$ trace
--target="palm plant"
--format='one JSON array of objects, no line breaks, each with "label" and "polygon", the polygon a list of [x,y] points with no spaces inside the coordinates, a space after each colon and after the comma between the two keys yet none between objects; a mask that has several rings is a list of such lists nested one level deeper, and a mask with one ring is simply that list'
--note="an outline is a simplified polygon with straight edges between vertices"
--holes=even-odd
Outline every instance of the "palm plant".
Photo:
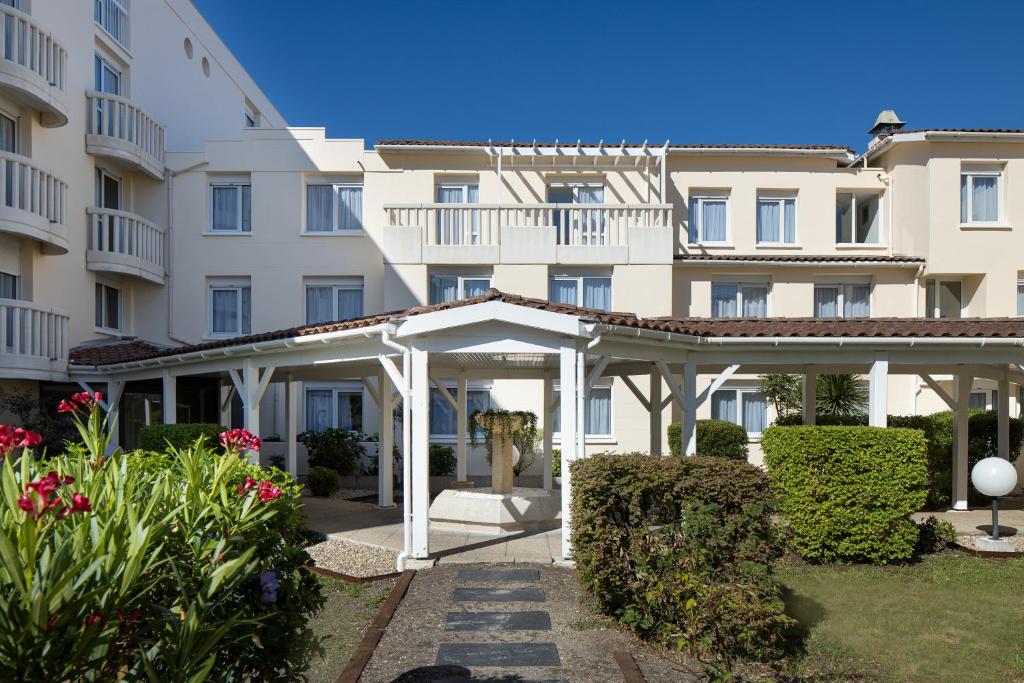
[{"label": "palm plant", "polygon": [[816,407],[818,415],[843,416],[854,416],[863,415],[867,412],[868,396],[868,391],[857,375],[845,374],[824,374],[818,376],[816,387]]}]

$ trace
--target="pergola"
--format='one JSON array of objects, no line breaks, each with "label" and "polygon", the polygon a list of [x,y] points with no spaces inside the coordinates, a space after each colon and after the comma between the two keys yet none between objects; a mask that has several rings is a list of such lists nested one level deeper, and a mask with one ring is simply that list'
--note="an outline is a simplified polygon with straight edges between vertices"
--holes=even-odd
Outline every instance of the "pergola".
[{"label": "pergola", "polygon": [[[244,427],[258,433],[261,398],[272,381],[286,384],[287,468],[296,473],[298,421],[298,382],[361,377],[379,412],[380,453],[391,453],[395,406],[401,401],[403,457],[405,549],[399,559],[429,557],[429,426],[430,390],[433,385],[457,412],[457,479],[466,479],[467,439],[467,382],[476,379],[532,379],[544,382],[544,488],[551,489],[552,415],[560,408],[562,453],[566,463],[584,456],[584,407],[588,390],[601,378],[618,377],[649,413],[650,452],[661,453],[662,411],[674,402],[681,416],[682,440],[687,455],[697,453],[696,410],[736,372],[804,374],[804,422],[814,423],[814,383],[818,373],[852,373],[868,375],[870,425],[885,426],[889,374],[920,375],[954,412],[953,508],[967,509],[967,405],[974,377],[998,381],[998,453],[1009,457],[1009,383],[1024,385],[1024,319],[933,320],[911,319],[695,319],[644,318],[556,304],[490,290],[483,295],[451,303],[420,307],[392,313],[169,349],[126,348],[123,358],[114,353],[102,365],[71,364],[69,375],[84,386],[105,381],[111,414],[115,414],[126,381],[162,379],[164,405],[175,405],[176,379],[183,376],[215,377],[235,388],[244,406]],[[571,471],[562,467],[562,555],[570,556]],[[379,457],[379,505],[393,505],[391,457]],[[940,374],[954,377],[953,394],[947,393],[933,377]],[[698,376],[712,376],[712,383],[698,392]],[[635,380],[639,377],[650,378],[646,393]],[[453,381],[458,388],[454,398],[443,383]],[[174,421],[174,411],[163,410],[165,421]],[[662,397],[662,379],[670,392]],[[561,390],[554,400],[555,382]]]}]

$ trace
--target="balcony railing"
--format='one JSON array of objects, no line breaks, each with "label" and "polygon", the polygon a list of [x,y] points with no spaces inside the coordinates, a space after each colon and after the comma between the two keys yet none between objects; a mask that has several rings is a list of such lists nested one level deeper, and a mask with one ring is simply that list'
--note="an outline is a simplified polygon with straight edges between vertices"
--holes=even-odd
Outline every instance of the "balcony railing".
[{"label": "balcony railing", "polygon": [[86,91],[89,119],[87,133],[87,153],[109,157],[128,164],[135,170],[145,171],[157,179],[163,179],[164,161],[165,129],[147,114],[135,103],[121,96],[95,91]]},{"label": "balcony railing", "polygon": [[129,14],[125,3],[121,0],[95,0],[95,22],[100,26],[125,49],[130,49],[130,29]]},{"label": "balcony railing", "polygon": [[65,224],[68,186],[57,177],[33,164],[32,160],[16,154],[0,152],[0,232],[8,232],[32,238],[52,247],[58,253],[67,253],[67,238],[62,226]]},{"label": "balcony railing", "polygon": [[89,217],[89,233],[87,263],[89,270],[115,272],[134,276],[163,285],[165,270],[165,246],[163,229],[135,214],[113,209],[91,207],[86,209]]},{"label": "balcony railing", "polygon": [[68,357],[68,315],[53,308],[24,301],[0,298],[0,365],[7,373],[26,378],[47,376],[51,373],[64,371]]},{"label": "balcony railing", "polygon": [[67,113],[65,105],[58,99],[65,89],[67,74],[67,51],[28,14],[5,4],[0,4],[0,15],[3,19],[3,28],[0,32],[0,82],[15,98],[41,111],[43,126],[61,126],[67,123]]}]

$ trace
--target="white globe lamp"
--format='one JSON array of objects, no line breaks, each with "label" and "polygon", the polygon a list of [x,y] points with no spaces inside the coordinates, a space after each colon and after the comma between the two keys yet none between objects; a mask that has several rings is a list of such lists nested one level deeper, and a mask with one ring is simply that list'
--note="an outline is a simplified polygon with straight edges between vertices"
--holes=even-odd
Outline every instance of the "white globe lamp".
[{"label": "white globe lamp", "polygon": [[999,539],[998,512],[997,499],[1012,492],[1017,483],[1017,475],[1015,467],[1008,460],[997,457],[990,457],[980,460],[971,470],[971,480],[974,486],[981,494],[992,497],[992,539]]}]

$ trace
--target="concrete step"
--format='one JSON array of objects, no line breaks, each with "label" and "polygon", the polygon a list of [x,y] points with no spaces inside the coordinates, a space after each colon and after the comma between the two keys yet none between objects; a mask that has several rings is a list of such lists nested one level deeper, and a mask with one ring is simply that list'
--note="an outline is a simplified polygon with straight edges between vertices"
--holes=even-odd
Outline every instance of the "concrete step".
[{"label": "concrete step", "polygon": [[453,601],[458,602],[483,602],[487,603],[506,602],[544,602],[546,598],[543,588],[532,586],[512,588],[474,587],[455,587]]},{"label": "concrete step", "polygon": [[473,667],[561,667],[561,661],[556,644],[552,642],[526,642],[522,643],[441,643],[434,664],[439,665]]},{"label": "concrete step", "polygon": [[456,580],[467,581],[513,582],[534,582],[540,580],[540,572],[536,569],[503,569],[497,570],[475,569],[460,569],[456,576]]},{"label": "concrete step", "polygon": [[492,612],[448,612],[446,620],[445,631],[551,631],[550,615],[544,611]]}]

